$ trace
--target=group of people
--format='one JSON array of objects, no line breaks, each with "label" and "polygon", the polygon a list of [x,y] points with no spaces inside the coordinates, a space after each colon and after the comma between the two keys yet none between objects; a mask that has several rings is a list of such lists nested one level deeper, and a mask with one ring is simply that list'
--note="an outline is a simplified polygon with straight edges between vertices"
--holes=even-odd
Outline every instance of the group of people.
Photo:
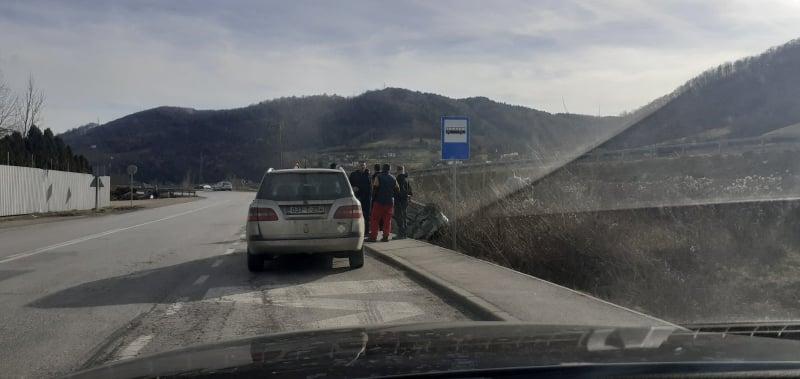
[{"label": "group of people", "polygon": [[349,175],[349,181],[362,205],[362,211],[365,222],[365,228],[368,232],[367,242],[377,242],[378,231],[382,231],[382,241],[387,242],[392,231],[392,218],[396,221],[398,229],[396,239],[403,239],[407,237],[407,210],[412,191],[407,175],[402,165],[396,166],[396,177],[390,173],[390,164],[374,164],[374,172],[370,172],[366,162],[361,162],[359,167]]}]

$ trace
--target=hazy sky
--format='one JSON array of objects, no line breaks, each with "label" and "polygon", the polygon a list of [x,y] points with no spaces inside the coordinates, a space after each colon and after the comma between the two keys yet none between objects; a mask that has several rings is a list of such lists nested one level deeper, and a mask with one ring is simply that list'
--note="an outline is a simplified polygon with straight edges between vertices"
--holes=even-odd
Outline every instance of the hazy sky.
[{"label": "hazy sky", "polygon": [[348,96],[385,86],[400,87],[457,97],[481,96],[553,112],[562,112],[562,96],[570,112],[612,114],[633,109],[667,92],[707,68],[781,44],[800,36],[800,1],[745,0],[697,1],[439,1],[251,1],[18,1],[0,0],[0,69],[11,86],[19,90],[30,73],[47,94],[44,125],[59,131],[97,120],[106,122],[130,113],[160,105],[211,108],[238,107],[281,96],[333,93]]}]

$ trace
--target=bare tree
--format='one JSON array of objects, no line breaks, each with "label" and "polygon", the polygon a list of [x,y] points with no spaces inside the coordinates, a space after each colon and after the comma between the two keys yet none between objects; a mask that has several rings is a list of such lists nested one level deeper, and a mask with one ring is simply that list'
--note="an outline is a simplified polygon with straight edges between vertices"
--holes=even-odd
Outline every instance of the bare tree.
[{"label": "bare tree", "polygon": [[25,137],[32,126],[38,124],[41,120],[41,114],[43,107],[44,99],[44,95],[42,91],[36,87],[35,82],[32,76],[29,76],[27,88],[18,102],[17,111],[17,116],[16,129]]},{"label": "bare tree", "polygon": [[3,79],[2,72],[0,72],[0,137],[11,132],[13,126],[16,120],[17,104],[17,99]]}]

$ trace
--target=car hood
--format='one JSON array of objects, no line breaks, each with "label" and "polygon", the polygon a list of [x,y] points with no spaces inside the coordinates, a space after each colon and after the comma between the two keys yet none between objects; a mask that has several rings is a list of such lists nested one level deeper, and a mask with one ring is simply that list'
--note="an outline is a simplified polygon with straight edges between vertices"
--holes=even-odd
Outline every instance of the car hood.
[{"label": "car hood", "polygon": [[306,377],[323,374],[336,377],[354,377],[419,374],[451,371],[598,363],[693,362],[797,362],[800,355],[800,341],[693,331],[672,327],[599,327],[546,325],[493,322],[467,322],[463,323],[427,323],[346,328],[283,333],[209,345],[198,346],[110,364],[79,372],[69,376],[76,378],[130,378],[159,376],[225,373],[247,374],[268,373],[272,376]]}]

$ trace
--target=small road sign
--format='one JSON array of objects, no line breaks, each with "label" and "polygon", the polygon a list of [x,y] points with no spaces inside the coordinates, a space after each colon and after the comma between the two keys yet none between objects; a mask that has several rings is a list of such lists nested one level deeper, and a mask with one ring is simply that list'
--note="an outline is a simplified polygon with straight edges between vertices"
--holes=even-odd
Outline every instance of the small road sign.
[{"label": "small road sign", "polygon": [[469,119],[465,117],[458,117],[444,116],[441,120],[441,140],[442,146],[441,151],[442,155],[441,160],[468,160],[470,155],[469,134]]},{"label": "small road sign", "polygon": [[99,176],[95,176],[90,184],[90,188],[98,187],[101,188],[105,186]]},{"label": "small road sign", "polygon": [[129,165],[127,168],[127,173],[130,175],[134,175],[137,173],[138,169],[139,168],[135,165]]}]

